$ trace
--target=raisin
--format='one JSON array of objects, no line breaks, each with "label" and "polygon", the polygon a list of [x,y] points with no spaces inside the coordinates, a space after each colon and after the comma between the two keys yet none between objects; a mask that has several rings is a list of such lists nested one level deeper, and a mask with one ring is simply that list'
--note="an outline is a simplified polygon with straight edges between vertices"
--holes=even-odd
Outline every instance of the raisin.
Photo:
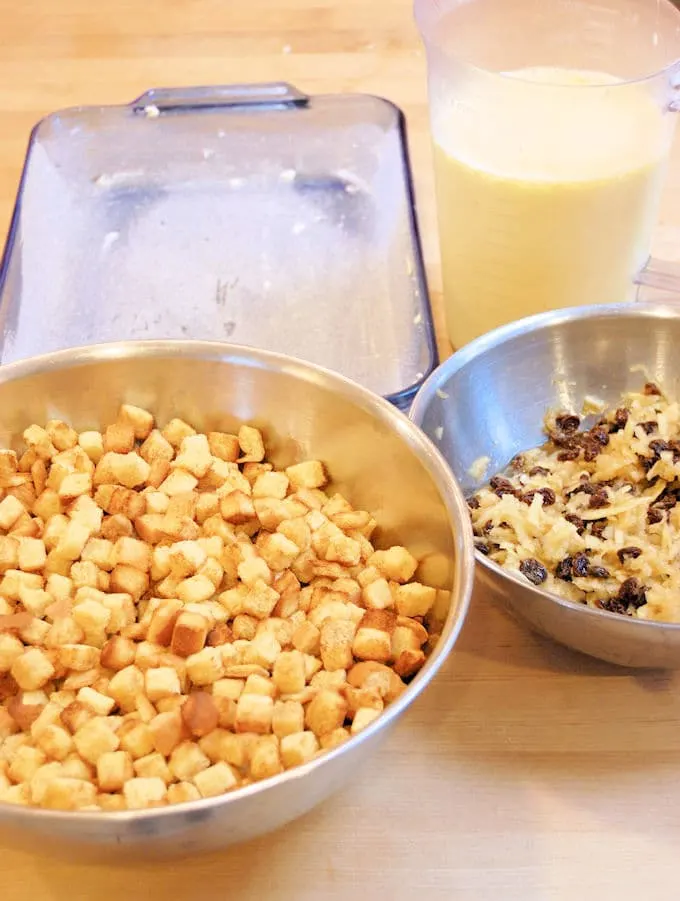
[{"label": "raisin", "polygon": [[660,510],[669,510],[676,506],[678,502],[677,496],[673,494],[664,494],[657,498],[654,502],[653,506]]},{"label": "raisin", "polygon": [[626,425],[628,421],[629,417],[629,411],[625,408],[618,408],[615,412],[613,426],[614,426],[613,430],[617,431],[623,429]]},{"label": "raisin", "polygon": [[530,505],[535,497],[538,493],[543,498],[542,503],[543,506],[550,506],[555,504],[556,500],[555,492],[549,488],[542,488],[529,491],[520,498]]},{"label": "raisin", "polygon": [[608,430],[604,427],[599,425],[590,430],[589,434],[591,438],[603,446],[606,446],[609,442],[609,435]]},{"label": "raisin", "polygon": [[647,514],[647,522],[651,525],[659,523],[663,520],[664,516],[663,512],[659,509],[654,507],[649,507]]},{"label": "raisin", "polygon": [[488,542],[482,539],[477,539],[474,543],[475,549],[487,557],[490,551]]},{"label": "raisin", "polygon": [[601,452],[602,446],[598,440],[585,435],[582,444],[584,459],[587,462],[593,462]]},{"label": "raisin", "polygon": [[642,549],[636,546],[630,546],[619,549],[617,552],[617,556],[622,564],[627,559],[637,559],[642,553]]},{"label": "raisin", "polygon": [[588,557],[584,554],[578,554],[573,558],[572,568],[573,574],[578,577],[584,577],[588,574],[589,564]]},{"label": "raisin", "polygon": [[570,448],[560,452],[557,457],[557,461],[561,462],[574,461],[578,459],[580,455],[580,448]]},{"label": "raisin", "polygon": [[609,500],[605,488],[600,488],[590,495],[589,502],[589,508],[598,509],[608,506]]},{"label": "raisin", "polygon": [[647,382],[644,387],[643,394],[647,396],[662,396],[662,392],[656,384],[651,382]]},{"label": "raisin", "polygon": [[651,434],[657,430],[657,423],[654,421],[646,421],[638,424],[644,431],[647,435]]},{"label": "raisin", "polygon": [[644,457],[637,454],[639,463],[646,473],[655,465],[656,461],[654,458]]},{"label": "raisin", "polygon": [[588,570],[588,575],[593,578],[608,578],[610,574],[608,570],[604,567],[597,565],[591,565]]},{"label": "raisin", "polygon": [[535,585],[543,583],[547,578],[547,570],[539,561],[533,558],[529,558],[521,561],[519,568],[521,573],[531,582]]},{"label": "raisin", "polygon": [[546,476],[550,474],[550,470],[540,466],[535,466],[529,471],[528,475],[532,477],[539,476]]},{"label": "raisin", "polygon": [[623,603],[619,598],[615,597],[610,599],[604,599],[599,601],[599,607],[604,610],[622,615],[628,615],[628,610],[627,605]]},{"label": "raisin", "polygon": [[600,520],[591,522],[591,526],[590,531],[593,536],[601,539],[606,528],[608,523],[606,518]]},{"label": "raisin", "polygon": [[516,495],[517,491],[509,480],[500,476],[495,476],[490,481],[490,488],[500,497],[506,494]]},{"label": "raisin", "polygon": [[470,509],[473,510],[479,509],[480,505],[479,499],[475,495],[467,499],[467,504]]},{"label": "raisin", "polygon": [[585,524],[583,520],[578,516],[574,514],[568,514],[564,517],[567,521],[576,527],[578,533],[581,534],[585,529]]},{"label": "raisin", "polygon": [[561,414],[556,417],[555,423],[560,430],[566,435],[572,434],[576,432],[580,425],[580,417],[574,414]]},{"label": "raisin", "polygon": [[656,459],[660,458],[661,453],[671,450],[670,444],[666,441],[662,439],[655,439],[649,443],[649,448],[653,453]]},{"label": "raisin", "polygon": [[637,608],[646,604],[646,594],[645,590],[640,583],[638,579],[634,578],[629,578],[623,582],[619,589],[617,597],[622,603],[626,604],[626,606],[631,605]]},{"label": "raisin", "polygon": [[555,574],[556,578],[569,582],[572,582],[572,571],[573,559],[571,556],[567,556],[557,564]]}]

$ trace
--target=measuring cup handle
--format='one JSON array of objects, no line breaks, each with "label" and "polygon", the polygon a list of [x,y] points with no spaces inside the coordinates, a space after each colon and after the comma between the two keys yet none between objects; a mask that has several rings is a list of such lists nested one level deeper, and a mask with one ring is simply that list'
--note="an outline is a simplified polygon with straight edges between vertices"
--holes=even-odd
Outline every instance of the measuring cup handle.
[{"label": "measuring cup handle", "polygon": [[680,262],[674,262],[650,258],[647,264],[636,276],[635,282],[638,286],[637,301],[655,301],[664,300],[672,302],[680,302]]}]

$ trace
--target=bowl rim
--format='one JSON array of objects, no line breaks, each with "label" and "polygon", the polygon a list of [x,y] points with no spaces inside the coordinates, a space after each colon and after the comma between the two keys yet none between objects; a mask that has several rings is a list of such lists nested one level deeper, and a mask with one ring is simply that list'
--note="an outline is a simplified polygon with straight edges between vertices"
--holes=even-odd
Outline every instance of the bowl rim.
[{"label": "bowl rim", "polygon": [[[548,328],[582,320],[601,319],[606,321],[626,317],[643,320],[680,321],[680,306],[672,303],[646,303],[631,301],[617,304],[589,305],[552,310],[526,317],[495,329],[475,339],[451,355],[427,378],[417,395],[408,417],[421,428],[425,414],[437,393],[450,377],[459,372],[469,363],[487,352],[524,335],[539,333]],[[608,611],[595,609],[579,602],[566,599],[548,590],[534,585],[514,571],[505,569],[474,548],[475,562],[500,579],[508,579],[522,589],[527,590],[536,598],[551,602],[574,614],[617,622],[621,628],[654,631],[680,631],[680,623],[632,618]],[[445,403],[446,399],[439,396],[438,400]]]},{"label": "bowl rim", "polygon": [[474,580],[474,540],[466,501],[461,488],[442,454],[420,428],[387,400],[343,375],[289,355],[231,343],[184,339],[155,339],[109,342],[59,350],[0,365],[0,385],[32,376],[114,360],[173,357],[240,364],[293,376],[303,381],[343,394],[361,409],[373,413],[382,425],[393,430],[411,450],[429,474],[448,515],[455,551],[453,561],[453,585],[458,587],[457,604],[451,606],[435,649],[403,693],[361,732],[309,762],[271,777],[222,795],[155,808],[119,811],[59,811],[0,802],[0,820],[29,821],[40,819],[56,828],[61,824],[80,822],[104,826],[109,822],[114,829],[124,830],[127,824],[143,824],[141,834],[152,834],[154,822],[179,814],[209,814],[213,809],[235,804],[285,783],[293,783],[362,744],[393,723],[423,691],[447,659],[461,631],[469,610]]}]

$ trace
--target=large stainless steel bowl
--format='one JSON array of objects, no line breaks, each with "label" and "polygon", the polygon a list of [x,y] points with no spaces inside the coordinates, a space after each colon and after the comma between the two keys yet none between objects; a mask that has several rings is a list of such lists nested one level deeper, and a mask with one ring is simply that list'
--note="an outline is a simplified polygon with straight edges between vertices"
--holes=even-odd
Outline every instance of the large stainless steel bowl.
[{"label": "large stainless steel bowl", "polygon": [[[543,443],[542,422],[547,408],[580,411],[585,397],[591,394],[607,403],[615,403],[623,391],[639,389],[647,374],[675,397],[680,397],[680,311],[679,307],[626,304],[577,308],[538,315],[496,330],[462,348],[437,369],[421,389],[410,416],[432,438],[444,455],[467,495],[473,492],[494,473],[504,468],[516,453]],[[477,552],[477,576],[484,587],[507,604],[514,613],[539,632],[584,653],[624,666],[680,668],[680,625],[635,620],[560,599],[507,572]],[[483,455],[490,458],[487,476],[478,481],[470,474],[471,464]]]},{"label": "large stainless steel bowl", "polygon": [[60,416],[81,430],[111,421],[122,400],[153,410],[160,422],[179,415],[201,429],[230,428],[243,419],[263,427],[272,461],[282,466],[309,456],[327,462],[337,488],[355,503],[373,512],[380,524],[380,544],[400,541],[418,557],[423,578],[451,592],[449,609],[443,609],[441,638],[429,660],[401,697],[372,725],[337,749],[300,768],[221,797],[153,810],[115,813],[61,813],[0,804],[0,845],[65,846],[80,856],[94,852],[124,862],[132,856],[180,856],[241,841],[273,829],[306,812],[355,775],[359,764],[374,750],[387,731],[434,676],[454,644],[467,611],[473,576],[472,534],[464,498],[443,459],[421,431],[385,401],[340,376],[284,356],[216,343],[164,341],[126,343],[67,351],[0,367],[0,447],[16,442],[26,425]]}]

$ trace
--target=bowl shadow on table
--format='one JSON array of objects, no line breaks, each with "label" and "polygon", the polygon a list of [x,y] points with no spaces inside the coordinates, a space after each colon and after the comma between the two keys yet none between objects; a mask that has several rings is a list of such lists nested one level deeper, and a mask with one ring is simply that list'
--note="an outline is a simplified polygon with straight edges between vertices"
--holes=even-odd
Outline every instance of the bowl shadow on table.
[{"label": "bowl shadow on table", "polygon": [[[30,875],[32,892],[25,881],[18,895],[2,894],[4,901],[23,901],[32,894],[40,894],[48,888],[50,901],[92,901],[94,889],[98,901],[171,898],[175,901],[192,901],[200,896],[208,901],[227,897],[232,901],[248,901],[276,896],[279,901],[293,901],[298,895],[297,877],[293,878],[291,873],[305,871],[306,888],[310,889],[309,877],[324,885],[340,884],[343,879],[337,859],[329,850],[337,847],[337,841],[330,834],[338,822],[348,824],[362,802],[346,787],[293,823],[248,842],[217,851],[157,861],[112,863],[93,859],[86,862],[61,855],[48,856],[13,851],[10,867]],[[345,826],[343,832],[343,860],[351,859],[353,843],[359,838]],[[371,765],[370,761],[363,767],[363,777]],[[310,871],[310,854],[316,861]]]},{"label": "bowl shadow on table", "polygon": [[428,732],[424,740],[458,763],[467,758],[477,767],[522,774],[578,773],[582,769],[601,772],[603,780],[620,778],[623,771],[648,770],[651,763],[680,765],[680,735],[668,725],[680,719],[680,672],[622,667],[581,654],[529,629],[498,600],[492,599],[476,586],[470,610],[458,644],[427,692],[427,707],[414,722]]}]

